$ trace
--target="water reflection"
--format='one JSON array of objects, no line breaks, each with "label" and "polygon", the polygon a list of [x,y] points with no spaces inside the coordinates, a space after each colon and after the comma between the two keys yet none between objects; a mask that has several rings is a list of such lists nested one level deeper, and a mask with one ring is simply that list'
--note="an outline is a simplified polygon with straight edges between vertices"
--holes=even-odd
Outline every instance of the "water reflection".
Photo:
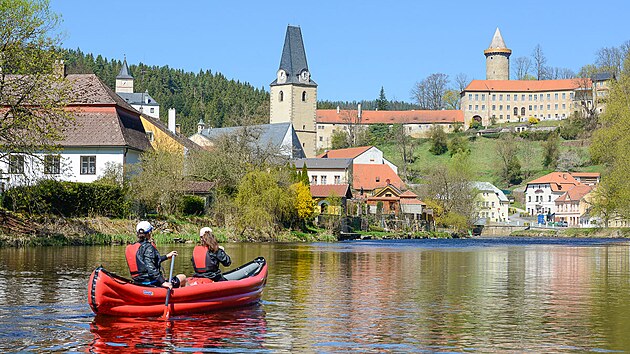
[{"label": "water reflection", "polygon": [[[494,240],[420,240],[298,244],[227,244],[226,248],[236,267],[258,256],[266,257],[269,265],[269,275],[261,303],[252,307],[187,317],[177,317],[171,322],[94,317],[87,305],[86,282],[91,271],[101,264],[109,270],[128,276],[122,246],[0,249],[0,352],[81,351],[104,352],[114,351],[309,352],[403,352],[462,351],[501,352],[630,351],[630,249],[626,240],[498,239]],[[190,274],[192,245],[158,247],[162,250],[177,249],[176,270]]]},{"label": "water reflection", "polygon": [[216,352],[219,347],[221,351],[256,352],[264,351],[264,339],[267,331],[264,311],[259,304],[240,309],[223,311],[215,313],[185,317],[175,317],[168,321],[162,321],[155,319],[120,318],[104,316],[96,316],[90,325],[90,332],[94,335],[94,339],[87,349],[94,353],[110,352],[114,349],[119,348],[130,350],[184,351],[195,352]]}]

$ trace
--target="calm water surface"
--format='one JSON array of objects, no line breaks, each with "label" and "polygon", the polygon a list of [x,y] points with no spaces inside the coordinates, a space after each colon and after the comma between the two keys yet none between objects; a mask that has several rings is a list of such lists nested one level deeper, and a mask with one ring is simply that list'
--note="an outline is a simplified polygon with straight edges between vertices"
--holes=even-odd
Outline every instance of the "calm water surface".
[{"label": "calm water surface", "polygon": [[[447,240],[363,241],[335,243],[293,244],[226,244],[235,267],[261,255],[269,261],[269,275],[262,302],[254,306],[208,314],[174,318],[170,322],[142,319],[120,319],[94,316],[87,305],[87,278],[98,264],[127,277],[123,246],[0,249],[0,352],[112,352],[116,351],[165,352],[333,352],[348,351],[371,352],[585,352],[630,352],[630,243],[625,240],[599,239],[504,239]],[[158,246],[163,253],[175,248],[181,254],[176,260],[176,271],[191,274],[190,258],[193,245]]]}]

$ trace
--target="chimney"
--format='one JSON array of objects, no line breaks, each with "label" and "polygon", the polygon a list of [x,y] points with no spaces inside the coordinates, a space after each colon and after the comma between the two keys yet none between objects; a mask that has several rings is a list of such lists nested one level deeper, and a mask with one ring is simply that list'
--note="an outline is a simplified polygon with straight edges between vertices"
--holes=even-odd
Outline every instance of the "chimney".
[{"label": "chimney", "polygon": [[168,113],[168,128],[171,132],[176,133],[176,122],[175,124],[176,110],[173,108],[169,108]]},{"label": "chimney", "polygon": [[358,107],[357,111],[358,110],[357,116],[360,121],[362,114],[361,104],[359,102]]},{"label": "chimney", "polygon": [[56,76],[61,77],[65,77],[66,75],[66,70],[64,62],[64,60],[55,60],[55,61],[53,65],[53,74]]},{"label": "chimney", "polygon": [[338,115],[340,112],[340,106],[338,105],[336,109]]}]

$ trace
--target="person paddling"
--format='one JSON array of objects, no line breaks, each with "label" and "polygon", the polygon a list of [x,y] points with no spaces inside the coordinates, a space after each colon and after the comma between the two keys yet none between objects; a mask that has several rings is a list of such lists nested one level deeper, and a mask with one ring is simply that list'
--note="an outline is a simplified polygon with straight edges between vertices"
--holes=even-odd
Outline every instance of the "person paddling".
[{"label": "person paddling", "polygon": [[194,272],[193,278],[197,278],[210,279],[215,282],[228,280],[222,275],[219,265],[227,266],[231,266],[231,257],[225,252],[223,247],[219,246],[211,228],[205,227],[200,230],[200,245],[196,246],[193,251],[192,262],[195,273]]},{"label": "person paddling", "polygon": [[136,227],[136,233],[139,240],[135,243],[127,246],[125,253],[126,258],[133,280],[136,284],[160,286],[171,289],[174,288],[183,287],[186,283],[186,276],[183,274],[178,274],[168,281],[162,275],[160,263],[177,255],[177,251],[172,251],[164,256],[161,256],[153,243],[152,236],[153,226],[147,221],[140,221]]}]

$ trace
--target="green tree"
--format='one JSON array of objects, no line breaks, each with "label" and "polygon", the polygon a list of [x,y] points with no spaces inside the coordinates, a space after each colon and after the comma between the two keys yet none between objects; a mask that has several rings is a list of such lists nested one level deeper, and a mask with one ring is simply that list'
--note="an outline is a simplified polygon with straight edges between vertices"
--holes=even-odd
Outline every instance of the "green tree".
[{"label": "green tree", "polygon": [[459,153],[464,154],[469,154],[471,150],[470,149],[467,138],[460,135],[456,135],[450,140],[448,150],[450,151],[450,155],[452,156]]},{"label": "green tree", "polygon": [[132,166],[131,169],[130,187],[131,199],[141,203],[150,211],[154,210],[163,215],[174,215],[178,210],[180,200],[184,192],[184,160],[182,154],[163,150],[151,150],[143,153],[139,163]]},{"label": "green tree", "polygon": [[306,163],[304,163],[300,175],[300,181],[306,186],[310,186],[310,181],[308,175],[308,169]]},{"label": "green tree", "polygon": [[447,136],[442,127],[438,125],[434,125],[430,131],[430,135],[431,147],[429,150],[432,154],[437,155],[442,155],[448,151],[448,141]]},{"label": "green tree", "polygon": [[501,178],[510,185],[521,184],[523,175],[522,177],[521,165],[518,157],[519,147],[515,138],[512,134],[505,134],[497,141],[496,148],[496,155],[499,160],[499,164],[501,168]]},{"label": "green tree", "polygon": [[331,137],[331,148],[334,149],[341,149],[350,147],[350,145],[348,141],[349,137],[347,132],[343,130],[334,130]]},{"label": "green tree", "polygon": [[48,0],[2,0],[0,4],[0,106],[4,107],[0,112],[0,161],[9,163],[9,153],[18,151],[23,155],[35,156],[38,151],[53,151],[57,149],[57,144],[63,137],[63,131],[71,122],[71,116],[65,109],[69,94],[69,86],[59,65],[55,65],[55,61],[60,58],[58,54],[59,37],[54,33],[60,17],[50,10]]},{"label": "green tree", "polygon": [[630,180],[627,175],[630,170],[630,155],[627,150],[630,145],[630,56],[626,55],[622,72],[617,81],[613,83],[608,97],[606,109],[600,118],[601,127],[595,131],[590,149],[592,157],[596,163],[600,163],[605,166],[605,170],[602,174],[602,182],[600,186],[603,190],[601,197],[594,200],[594,204],[601,210],[608,210],[609,215],[613,213],[618,216],[630,218]]},{"label": "green tree", "polygon": [[388,101],[385,95],[384,87],[381,87],[379,97],[376,101],[376,106],[377,110],[388,110]]},{"label": "green tree", "polygon": [[554,170],[557,168],[560,151],[560,138],[558,133],[555,131],[550,134],[547,140],[543,144],[543,166],[548,169]]}]

